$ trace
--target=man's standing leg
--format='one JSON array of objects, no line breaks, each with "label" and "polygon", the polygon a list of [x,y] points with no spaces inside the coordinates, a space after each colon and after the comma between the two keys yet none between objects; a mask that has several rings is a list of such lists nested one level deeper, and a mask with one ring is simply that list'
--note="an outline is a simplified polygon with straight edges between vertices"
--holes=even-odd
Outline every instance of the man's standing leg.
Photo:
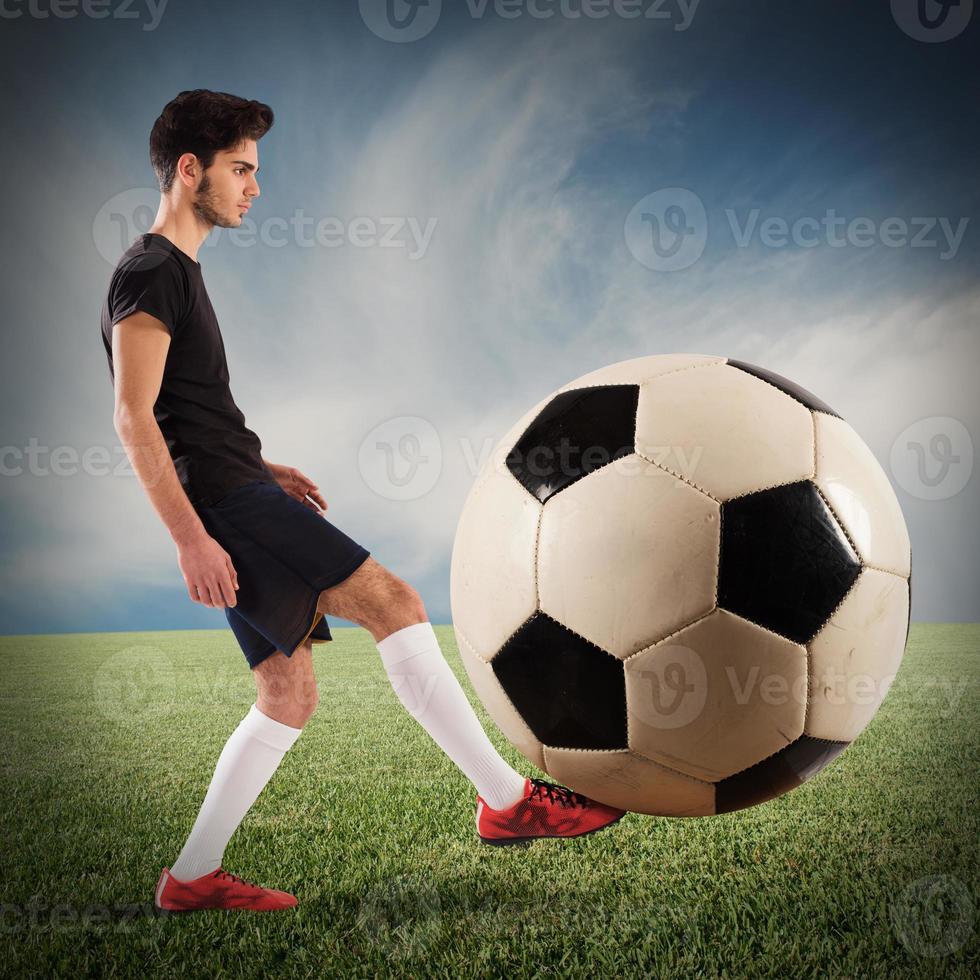
[{"label": "man's standing leg", "polygon": [[[170,894],[182,884],[217,874],[221,866],[225,849],[231,837],[316,709],[318,697],[312,661],[312,644],[308,641],[288,657],[279,650],[253,668],[257,689],[256,702],[228,740],[219,757],[209,788],[188,839],[172,868],[162,876],[158,891],[158,900],[166,888]],[[168,875],[178,882],[169,884],[165,879]]]}]

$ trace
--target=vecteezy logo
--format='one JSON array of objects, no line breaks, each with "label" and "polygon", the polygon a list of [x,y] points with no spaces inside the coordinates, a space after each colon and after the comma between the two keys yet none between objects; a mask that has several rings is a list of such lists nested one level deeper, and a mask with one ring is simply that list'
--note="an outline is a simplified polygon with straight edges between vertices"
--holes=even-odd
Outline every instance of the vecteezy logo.
[{"label": "vecteezy logo", "polygon": [[923,500],[944,500],[955,496],[965,488],[972,474],[974,450],[971,434],[959,420],[947,417],[930,417],[916,422],[906,428],[894,441],[890,455],[890,466],[896,481],[910,495]]},{"label": "vecteezy logo", "polygon": [[381,39],[392,42],[401,43],[416,41],[428,35],[433,29],[438,21],[441,11],[441,0],[358,0],[361,17],[368,29]]},{"label": "vecteezy logo", "polygon": [[919,479],[923,485],[930,488],[938,486],[945,482],[953,465],[961,462],[963,457],[953,452],[952,442],[948,434],[944,433],[934,433],[929,441],[929,453],[939,466],[934,476],[930,476],[926,463],[927,455],[923,444],[915,441],[907,441],[907,448],[915,453],[916,459],[916,466]]},{"label": "vecteezy logo", "polygon": [[362,898],[356,921],[369,940],[383,950],[388,957],[396,960],[416,956],[441,937],[443,926],[442,906],[438,890],[428,877],[420,874],[411,874],[383,880],[372,886]]},{"label": "vecteezy logo", "polygon": [[366,484],[378,495],[389,500],[412,500],[423,496],[431,490],[439,478],[442,464],[442,450],[440,438],[431,423],[420,417],[404,416],[388,420],[372,429],[361,442],[358,458],[359,470]]},{"label": "vecteezy logo", "polygon": [[93,700],[104,717],[123,722],[137,716],[146,716],[150,713],[162,715],[172,712],[176,703],[177,676],[174,664],[169,655],[159,648],[151,645],[134,645],[112,654],[98,666],[92,680]]},{"label": "vecteezy logo", "polygon": [[894,931],[905,948],[917,956],[935,959],[945,957],[964,946],[974,931],[975,911],[970,891],[962,881],[950,875],[933,875],[911,883],[889,910]]},{"label": "vecteezy logo", "polygon": [[707,219],[704,205],[698,196],[686,188],[664,188],[646,196],[636,203],[627,215],[624,226],[625,241],[634,258],[648,268],[658,271],[674,271],[686,268],[698,260],[703,252],[707,237]]},{"label": "vecteezy logo", "polygon": [[702,659],[694,650],[679,644],[669,644],[653,652],[652,656],[643,655],[642,665],[627,669],[637,677],[636,696],[629,699],[636,719],[655,729],[672,730],[686,726],[698,718],[705,707],[708,690],[707,673]]},{"label": "vecteezy logo", "polygon": [[971,19],[973,4],[973,0],[891,0],[891,9],[893,18],[902,31],[915,40],[930,43],[947,41],[961,34]]},{"label": "vecteezy logo", "polygon": [[962,0],[932,0],[932,5],[936,12],[934,16],[930,10],[930,0],[918,0],[917,5],[918,18],[921,25],[926,28],[933,29],[941,27],[946,21],[951,8],[960,6]]}]

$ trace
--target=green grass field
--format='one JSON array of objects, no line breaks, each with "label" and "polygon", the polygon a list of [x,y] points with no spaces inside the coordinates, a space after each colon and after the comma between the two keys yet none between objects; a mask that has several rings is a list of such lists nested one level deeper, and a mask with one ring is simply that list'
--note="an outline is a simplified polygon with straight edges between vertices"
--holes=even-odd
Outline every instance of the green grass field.
[{"label": "green grass field", "polygon": [[[229,630],[1,637],[4,839],[1,898],[6,948],[0,969],[7,976],[534,976],[971,976],[980,971],[978,774],[980,770],[980,626],[917,625],[896,683],[871,726],[837,762],[801,788],[776,801],[741,813],[702,819],[666,819],[630,814],[610,830],[574,841],[546,840],[524,849],[490,849],[475,837],[473,789],[396,699],[367,632],[338,628],[335,642],[314,647],[321,706],[232,840],[223,864],[248,879],[297,892],[301,905],[286,913],[204,912],[181,916],[153,915],[152,895],[161,867],[176,858],[200,805],[221,747],[254,700],[253,680]],[[437,627],[444,650],[499,750],[521,772],[540,775],[505,742],[473,695],[449,627]]]}]

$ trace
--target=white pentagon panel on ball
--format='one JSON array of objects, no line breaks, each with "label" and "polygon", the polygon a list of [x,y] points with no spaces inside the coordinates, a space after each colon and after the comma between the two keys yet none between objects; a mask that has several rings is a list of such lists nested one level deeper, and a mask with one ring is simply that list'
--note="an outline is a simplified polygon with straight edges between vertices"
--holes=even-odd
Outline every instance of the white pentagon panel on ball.
[{"label": "white pentagon panel on ball", "polygon": [[544,746],[544,769],[553,779],[580,793],[605,804],[638,813],[667,816],[695,816],[714,815],[715,787],[709,783],[674,772],[629,751],[588,751]]},{"label": "white pentagon panel on ball", "polygon": [[654,377],[700,365],[726,362],[723,357],[695,354],[667,354],[647,356],[620,361],[583,375],[561,387],[560,392],[593,385],[640,384]]},{"label": "white pentagon panel on ball", "polygon": [[456,627],[455,632],[459,652],[468,676],[479,699],[497,726],[512,745],[539,769],[545,769],[541,744],[516,709],[497,679],[490,664],[478,657],[460,630]]},{"label": "white pentagon panel on ball", "polygon": [[816,482],[848,534],[863,562],[905,577],[910,575],[910,539],[901,509],[894,491],[884,471],[872,452],[851,426],[842,419],[821,413],[815,413],[816,451]]},{"label": "white pentagon panel on ball", "polygon": [[451,563],[450,600],[453,621],[479,657],[489,661],[506,639],[536,610],[536,591],[534,577],[536,535],[541,506],[505,469],[491,473],[470,491],[457,527]]},{"label": "white pentagon panel on ball", "polygon": [[803,733],[806,703],[807,675],[806,650],[801,646],[726,611],[720,609],[625,662],[629,748],[665,766],[713,783],[751,766],[785,747]]},{"label": "white pentagon panel on ball", "polygon": [[539,607],[548,615],[621,660],[710,611],[714,607],[719,549],[719,504],[634,453],[609,463],[564,489],[546,502],[541,519],[537,557]]},{"label": "white pentagon panel on ball", "polygon": [[805,733],[813,737],[838,741],[852,741],[871,721],[899,669],[906,642],[909,611],[909,586],[904,578],[877,569],[865,568],[845,599],[810,645],[810,690]]},{"label": "white pentagon panel on ball", "polygon": [[771,384],[743,371],[722,363],[657,376],[641,386],[637,410],[636,451],[722,501],[760,490],[805,479],[813,474],[813,423],[809,409]]}]

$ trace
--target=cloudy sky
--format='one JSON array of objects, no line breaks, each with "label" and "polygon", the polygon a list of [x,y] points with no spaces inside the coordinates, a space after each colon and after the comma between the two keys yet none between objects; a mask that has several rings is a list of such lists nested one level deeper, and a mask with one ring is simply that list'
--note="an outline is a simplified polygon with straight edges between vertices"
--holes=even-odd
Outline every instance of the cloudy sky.
[{"label": "cloudy sky", "polygon": [[[435,623],[449,620],[448,568],[456,520],[479,463],[492,443],[549,391],[603,364],[646,354],[682,351],[729,355],[769,367],[809,387],[846,417],[873,449],[894,483],[911,531],[915,556],[914,617],[921,620],[976,620],[980,514],[972,457],[980,421],[976,383],[980,324],[977,90],[965,51],[980,29],[967,1],[934,28],[918,23],[915,0],[854,4],[674,0],[428,3],[374,3],[252,3],[110,0],[95,19],[86,7],[8,0],[0,30],[4,141],[3,385],[0,389],[0,633],[225,627],[224,614],[189,602],[171,541],[127,465],[112,426],[112,393],[99,331],[99,311],[117,255],[149,224],[158,201],[146,151],[149,130],[164,104],[184,88],[212,88],[270,103],[277,122],[259,145],[261,196],[243,230],[215,232],[198,254],[227,347],[233,393],[269,459],[298,466],[322,485],[332,520],[420,590]],[[657,215],[655,240],[636,214]]]}]

